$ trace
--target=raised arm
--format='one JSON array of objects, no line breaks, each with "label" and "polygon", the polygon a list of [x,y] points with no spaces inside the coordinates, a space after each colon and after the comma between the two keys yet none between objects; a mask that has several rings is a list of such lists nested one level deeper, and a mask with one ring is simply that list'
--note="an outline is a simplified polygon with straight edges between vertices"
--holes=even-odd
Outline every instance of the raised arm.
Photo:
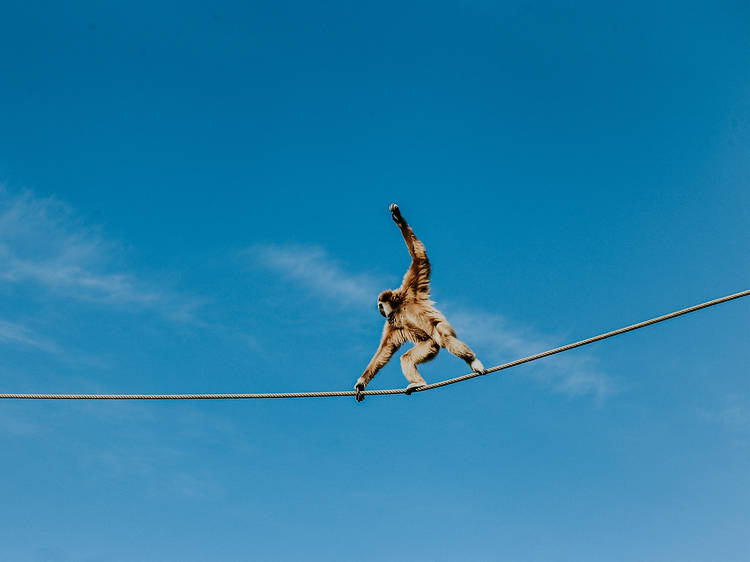
[{"label": "raised arm", "polygon": [[401,231],[412,259],[412,262],[404,277],[401,289],[410,296],[417,297],[428,298],[430,289],[429,286],[431,270],[431,266],[426,254],[425,246],[416,236],[411,228],[401,214],[399,207],[395,204],[391,204],[390,208],[394,222],[398,225]]}]

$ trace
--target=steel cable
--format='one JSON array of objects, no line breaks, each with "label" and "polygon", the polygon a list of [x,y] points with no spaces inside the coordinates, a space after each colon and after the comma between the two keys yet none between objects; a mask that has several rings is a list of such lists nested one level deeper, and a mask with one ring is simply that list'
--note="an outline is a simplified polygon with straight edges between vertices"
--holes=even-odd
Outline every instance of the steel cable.
[{"label": "steel cable", "polygon": [[[271,393],[205,394],[49,394],[27,393],[0,393],[0,399],[53,400],[200,400],[223,399],[262,399],[305,398],[356,397],[356,390],[344,391]],[[709,301],[635,324],[536,354],[487,369],[484,373],[473,373],[427,385],[420,388],[414,389],[413,393],[422,392],[450,385],[477,377],[507,369],[625,333],[696,311],[750,295],[750,289]],[[400,389],[366,390],[362,393],[366,396],[376,396],[406,394],[405,388]]]}]

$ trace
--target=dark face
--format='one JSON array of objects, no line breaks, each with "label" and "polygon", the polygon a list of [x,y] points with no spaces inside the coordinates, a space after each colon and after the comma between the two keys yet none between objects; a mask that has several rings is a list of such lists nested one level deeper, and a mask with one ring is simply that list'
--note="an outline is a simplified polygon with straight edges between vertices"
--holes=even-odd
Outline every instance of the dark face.
[{"label": "dark face", "polygon": [[380,314],[386,318],[391,314],[393,309],[391,299],[392,295],[392,291],[385,291],[379,295],[378,300],[378,309]]}]

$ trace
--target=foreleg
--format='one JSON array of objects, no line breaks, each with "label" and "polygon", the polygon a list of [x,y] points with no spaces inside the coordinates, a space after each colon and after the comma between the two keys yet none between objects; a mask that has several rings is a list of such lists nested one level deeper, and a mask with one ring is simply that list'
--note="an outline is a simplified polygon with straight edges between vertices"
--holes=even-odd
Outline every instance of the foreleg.
[{"label": "foreleg", "polygon": [[401,214],[399,207],[395,204],[391,204],[390,207],[393,219],[399,227],[401,231],[410,254],[412,258],[412,262],[404,277],[401,287],[405,292],[420,296],[424,298],[429,298],[430,286],[431,266],[426,254],[425,246],[416,236],[411,228]]},{"label": "foreleg", "polygon": [[404,340],[403,336],[399,330],[394,330],[386,323],[378,349],[361,376],[357,381],[354,388],[357,392],[357,401],[364,401],[364,395],[360,393],[365,389],[367,385],[382,367],[383,368],[402,344]]},{"label": "foreleg", "polygon": [[411,228],[401,214],[399,207],[394,203],[389,207],[392,214],[392,218],[399,227],[401,231],[410,254],[414,260],[427,260],[426,251],[424,245],[417,237]]}]

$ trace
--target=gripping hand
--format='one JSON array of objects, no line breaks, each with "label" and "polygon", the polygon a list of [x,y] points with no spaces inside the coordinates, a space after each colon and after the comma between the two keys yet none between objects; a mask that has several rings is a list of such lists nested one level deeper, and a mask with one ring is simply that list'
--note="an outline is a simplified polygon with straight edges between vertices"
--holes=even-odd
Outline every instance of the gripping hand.
[{"label": "gripping hand", "polygon": [[362,378],[359,378],[354,387],[356,393],[355,397],[358,402],[362,402],[365,398],[363,391],[365,390],[366,384]]},{"label": "gripping hand", "polygon": [[393,203],[389,207],[392,215],[392,219],[399,225],[403,224],[405,222],[402,216],[399,208],[397,204]]}]

